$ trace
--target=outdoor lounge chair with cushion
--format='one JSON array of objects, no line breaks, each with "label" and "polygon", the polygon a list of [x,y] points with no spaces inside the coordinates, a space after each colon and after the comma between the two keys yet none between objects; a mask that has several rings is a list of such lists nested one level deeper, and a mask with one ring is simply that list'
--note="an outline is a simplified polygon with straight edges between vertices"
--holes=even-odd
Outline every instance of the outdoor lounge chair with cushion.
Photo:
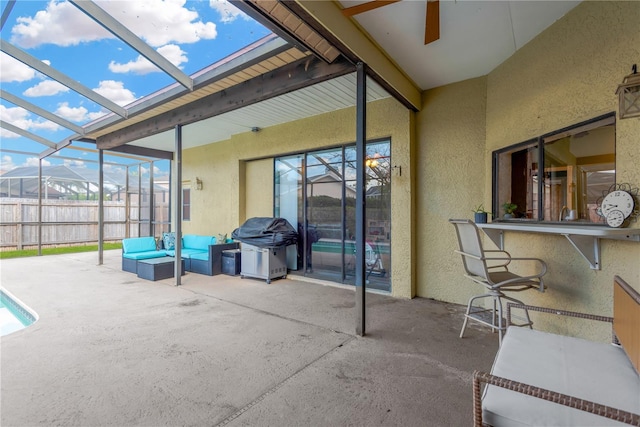
[{"label": "outdoor lounge chair with cushion", "polygon": [[157,250],[156,245],[156,239],[152,236],[148,236],[146,237],[140,237],[126,238],[122,240],[122,270],[128,272],[137,273],[137,260],[157,258],[166,256],[166,252],[163,250]]},{"label": "outdoor lounge chair with cushion", "polygon": [[[507,300],[522,304],[522,302],[507,295],[503,292],[517,292],[534,289],[544,292],[543,277],[547,269],[546,262],[536,258],[512,258],[508,252],[500,250],[484,250],[482,244],[478,228],[471,220],[463,219],[450,219],[456,230],[459,246],[455,252],[461,255],[466,277],[488,289],[487,293],[475,296],[470,299],[466,310],[465,317],[460,336],[462,338],[469,319],[479,322],[488,326],[499,333],[499,342],[502,343],[502,337],[506,328],[506,324],[503,314],[502,300]],[[513,261],[532,261],[539,264],[538,273],[528,276],[521,276],[509,271],[508,266]],[[491,298],[492,307],[488,308],[474,305],[474,301]],[[531,326],[531,322],[526,310],[524,322],[516,326]]]},{"label": "outdoor lounge chair with cushion", "polygon": [[[534,311],[544,316],[570,318],[609,323],[612,328],[612,341],[593,340],[538,330],[509,327],[489,373],[475,370],[473,378],[474,427],[489,425],[497,427],[506,426],[640,426],[640,293],[620,277],[615,275],[613,286],[613,317],[564,310],[559,308],[539,307],[507,303],[506,318],[509,323],[514,309]],[[483,391],[480,386],[484,383],[489,384]]]}]

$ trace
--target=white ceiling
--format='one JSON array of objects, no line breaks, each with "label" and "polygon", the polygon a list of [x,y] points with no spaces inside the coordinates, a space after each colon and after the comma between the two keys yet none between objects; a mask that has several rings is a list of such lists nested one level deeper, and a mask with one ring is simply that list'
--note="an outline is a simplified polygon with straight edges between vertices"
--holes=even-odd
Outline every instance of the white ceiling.
[{"label": "white ceiling", "polygon": [[[520,48],[578,4],[581,1],[506,1],[440,0],[440,39],[428,45],[424,46],[424,30],[427,0],[404,0],[357,15],[353,18],[386,53],[423,90],[486,75]],[[230,139],[232,135],[250,131],[252,127],[264,128],[348,107],[355,106],[355,75],[351,74],[303,89],[183,127],[183,149]],[[173,130],[135,141],[132,145],[174,151],[175,139]],[[383,89],[368,78],[368,101],[391,96]],[[347,7],[367,2],[362,0],[344,1],[339,4]]]},{"label": "white ceiling", "polygon": [[[440,0],[440,39],[425,46],[424,41],[426,10],[426,0],[405,0],[356,15],[352,17],[388,54],[422,90],[485,75],[495,68],[519,49],[577,5],[581,1],[540,1],[536,0],[502,1]],[[359,0],[341,0],[340,4],[345,8],[368,2]]]},{"label": "white ceiling", "polygon": [[[356,74],[349,74],[255,104],[185,126],[182,131],[182,144],[184,149],[190,148],[230,139],[232,135],[250,131],[253,127],[264,128],[354,106],[356,99]],[[134,141],[131,145],[139,146],[169,151],[175,151],[175,140],[174,131],[168,131]],[[389,93],[368,77],[367,82],[367,101],[373,101],[389,97]]]}]

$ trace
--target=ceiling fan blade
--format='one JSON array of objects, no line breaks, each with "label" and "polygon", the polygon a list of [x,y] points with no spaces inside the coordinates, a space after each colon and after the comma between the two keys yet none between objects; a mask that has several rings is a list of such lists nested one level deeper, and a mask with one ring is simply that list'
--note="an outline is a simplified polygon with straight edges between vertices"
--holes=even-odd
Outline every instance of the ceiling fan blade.
[{"label": "ceiling fan blade", "polygon": [[347,17],[349,17],[375,9],[381,7],[401,1],[399,0],[375,0],[355,6],[342,9],[342,14]]},{"label": "ceiling fan blade", "polygon": [[440,38],[440,27],[439,4],[439,0],[427,0],[426,14],[425,23],[425,45],[437,40]]}]

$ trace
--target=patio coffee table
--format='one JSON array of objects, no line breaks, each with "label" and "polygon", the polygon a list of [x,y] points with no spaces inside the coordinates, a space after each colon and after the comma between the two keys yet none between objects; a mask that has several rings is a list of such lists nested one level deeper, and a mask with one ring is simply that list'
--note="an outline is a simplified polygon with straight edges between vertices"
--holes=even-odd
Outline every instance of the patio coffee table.
[{"label": "patio coffee table", "polygon": [[[137,266],[137,276],[144,279],[154,281],[170,278],[174,277],[174,265],[175,257],[160,257],[149,259],[139,260]],[[182,275],[184,275],[184,258],[182,261]]]}]

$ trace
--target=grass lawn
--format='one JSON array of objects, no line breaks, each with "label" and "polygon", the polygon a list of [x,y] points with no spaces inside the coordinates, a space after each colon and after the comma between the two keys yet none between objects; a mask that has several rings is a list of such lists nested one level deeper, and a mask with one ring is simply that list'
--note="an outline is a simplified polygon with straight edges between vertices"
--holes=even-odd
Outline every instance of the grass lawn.
[{"label": "grass lawn", "polygon": [[[72,253],[98,251],[98,245],[86,245],[84,246],[71,246],[52,248],[42,248],[42,255],[51,255]],[[5,259],[21,257],[38,256],[38,249],[30,249],[28,250],[4,251],[0,251],[0,259]],[[121,243],[103,243],[103,249],[106,250],[121,249]]]}]

